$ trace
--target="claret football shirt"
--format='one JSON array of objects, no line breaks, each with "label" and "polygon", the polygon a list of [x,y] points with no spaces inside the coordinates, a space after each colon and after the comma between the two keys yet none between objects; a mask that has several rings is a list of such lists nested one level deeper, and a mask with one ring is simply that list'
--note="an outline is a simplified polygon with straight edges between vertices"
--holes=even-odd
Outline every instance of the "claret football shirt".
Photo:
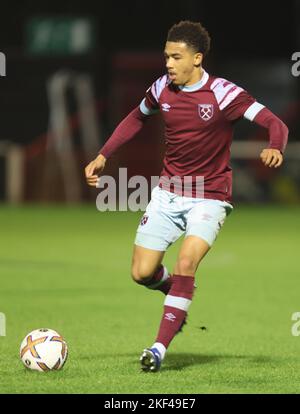
[{"label": "claret football shirt", "polygon": [[[201,197],[226,201],[231,201],[232,186],[232,171],[230,165],[230,150],[235,122],[243,117],[267,129],[269,133],[269,141],[268,148],[276,149],[283,152],[286,146],[288,138],[288,128],[279,118],[266,108],[240,87],[225,79],[211,76],[207,72],[203,71],[201,80],[190,86],[178,86],[173,84],[167,75],[162,76],[151,85],[140,105],[131,112],[118,126],[100,151],[103,156],[108,158],[121,146],[133,138],[143,127],[146,119],[151,115],[158,112],[162,114],[165,125],[165,138],[166,150],[159,185],[163,187],[174,179],[179,186],[168,187],[170,191],[176,192],[179,188],[179,194],[194,197]],[[188,195],[185,193],[188,186]]]},{"label": "claret football shirt", "polygon": [[[165,137],[166,151],[164,159],[164,166],[161,177],[193,177],[193,183],[196,183],[195,178],[201,176],[204,180],[204,197],[209,198],[230,201],[232,188],[232,171],[229,163],[230,157],[230,146],[232,141],[234,122],[243,117],[252,120],[265,107],[259,103],[243,89],[224,79],[212,77],[205,70],[199,83],[184,87],[173,85],[166,74],[154,82],[151,87],[147,90],[146,95],[140,105],[141,112],[145,115],[150,115],[160,111],[163,117],[165,125]],[[195,196],[195,187],[193,185],[192,196]]]}]

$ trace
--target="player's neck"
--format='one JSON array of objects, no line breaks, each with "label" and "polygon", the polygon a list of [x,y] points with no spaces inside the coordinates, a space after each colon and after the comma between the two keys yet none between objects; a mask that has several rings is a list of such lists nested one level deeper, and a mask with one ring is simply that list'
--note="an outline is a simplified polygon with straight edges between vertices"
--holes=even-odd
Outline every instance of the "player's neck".
[{"label": "player's neck", "polygon": [[201,80],[204,74],[204,70],[201,66],[199,69],[197,69],[191,78],[184,86],[191,86],[195,84]]}]

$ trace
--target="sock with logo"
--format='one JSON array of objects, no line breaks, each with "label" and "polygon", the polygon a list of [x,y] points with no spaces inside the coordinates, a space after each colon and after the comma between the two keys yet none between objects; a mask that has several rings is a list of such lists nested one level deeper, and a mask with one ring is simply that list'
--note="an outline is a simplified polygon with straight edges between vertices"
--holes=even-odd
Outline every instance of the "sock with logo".
[{"label": "sock with logo", "polygon": [[155,343],[152,347],[157,347],[158,344],[162,344],[164,347],[159,346],[161,350],[165,353],[165,351],[180,328],[187,314],[187,312],[192,300],[194,288],[194,276],[173,275],[171,288],[165,299],[164,306],[164,311],[160,325],[159,331]]}]

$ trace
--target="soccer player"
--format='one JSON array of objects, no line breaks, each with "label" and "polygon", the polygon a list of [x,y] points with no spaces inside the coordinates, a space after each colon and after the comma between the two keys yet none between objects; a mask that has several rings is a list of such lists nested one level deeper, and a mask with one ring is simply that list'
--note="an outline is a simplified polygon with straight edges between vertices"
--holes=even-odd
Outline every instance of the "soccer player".
[{"label": "soccer player", "polygon": [[[230,157],[230,148],[234,125],[237,120],[245,118],[269,130],[269,145],[261,152],[260,157],[264,165],[271,168],[278,168],[283,163],[283,153],[288,139],[288,129],[284,123],[262,104],[258,102],[242,88],[227,80],[208,74],[202,66],[203,59],[210,49],[210,36],[204,27],[198,22],[182,21],[169,29],[164,51],[167,73],[155,81],[147,91],[143,100],[118,126],[100,151],[98,156],[84,168],[87,184],[96,187],[107,160],[119,147],[133,138],[142,128],[150,115],[160,112],[164,120],[166,149],[159,185],[153,189],[150,202],[138,227],[134,247],[132,262],[132,276],[135,282],[153,290],[159,290],[165,294],[163,314],[157,336],[152,346],[144,350],[140,359],[143,371],[158,372],[169,344],[185,323],[188,310],[192,300],[195,287],[195,274],[199,264],[213,244],[227,216],[233,208],[231,202],[232,175],[229,163]],[[183,233],[185,235],[171,276],[162,262],[165,252]],[[189,183],[185,192],[177,184]],[[173,179],[175,183],[166,188],[166,183]],[[197,185],[202,181],[203,187]]]}]

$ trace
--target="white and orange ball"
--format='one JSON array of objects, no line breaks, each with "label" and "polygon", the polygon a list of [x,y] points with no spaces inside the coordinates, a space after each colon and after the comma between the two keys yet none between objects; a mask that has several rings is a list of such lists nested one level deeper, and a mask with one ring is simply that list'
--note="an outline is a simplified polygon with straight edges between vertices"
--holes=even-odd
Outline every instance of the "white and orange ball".
[{"label": "white and orange ball", "polygon": [[58,370],[62,368],[66,361],[68,354],[68,349],[67,344],[63,337],[57,332],[51,329],[42,328],[30,332],[23,340],[20,347],[20,357],[24,365],[28,368],[33,370],[42,371]]}]

